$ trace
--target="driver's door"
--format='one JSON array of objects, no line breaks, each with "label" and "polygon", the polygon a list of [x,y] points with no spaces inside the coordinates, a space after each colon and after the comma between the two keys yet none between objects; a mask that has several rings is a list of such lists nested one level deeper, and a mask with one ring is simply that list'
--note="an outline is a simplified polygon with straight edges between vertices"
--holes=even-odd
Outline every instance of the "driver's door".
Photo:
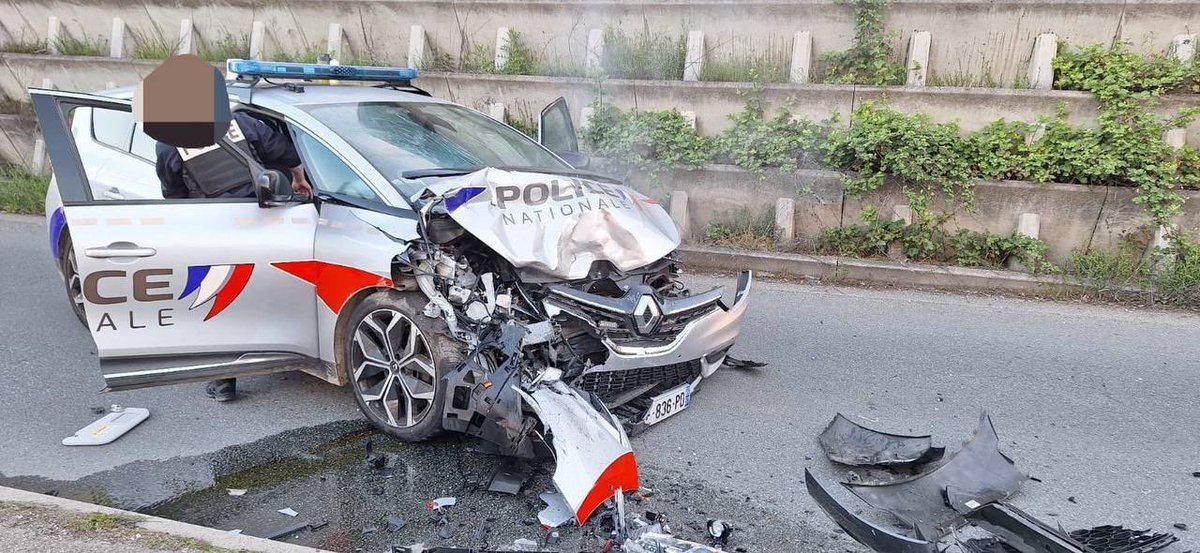
[{"label": "driver's door", "polygon": [[105,382],[110,389],[124,389],[246,375],[300,368],[317,357],[316,300],[312,286],[273,266],[276,262],[312,259],[317,213],[311,202],[261,209],[255,199],[126,200],[94,197],[88,174],[98,169],[81,155],[71,131],[72,110],[85,106],[95,110],[130,111],[130,101],[58,91],[31,90],[32,100],[54,170],[54,182],[63,201],[61,209],[81,277],[88,330],[94,339]]}]

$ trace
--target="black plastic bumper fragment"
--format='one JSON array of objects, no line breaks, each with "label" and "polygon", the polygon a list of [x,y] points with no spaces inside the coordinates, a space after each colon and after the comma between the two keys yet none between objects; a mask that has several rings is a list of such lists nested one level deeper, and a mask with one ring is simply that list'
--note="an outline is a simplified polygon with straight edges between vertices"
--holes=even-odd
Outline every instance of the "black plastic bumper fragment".
[{"label": "black plastic bumper fragment", "polygon": [[938,550],[935,544],[925,540],[901,535],[885,529],[855,515],[835,500],[806,468],[805,480],[808,493],[833,521],[855,540],[876,551],[894,553],[936,553]]},{"label": "black plastic bumper fragment", "polygon": [[838,463],[855,466],[869,466],[873,465],[897,467],[911,466],[930,462],[941,458],[944,453],[944,448],[932,448],[931,436],[906,436],[879,432],[854,423],[839,413],[833,419],[819,437],[819,442],[829,459]]},{"label": "black plastic bumper fragment", "polygon": [[1096,553],[1094,550],[1076,541],[1064,533],[1051,527],[1014,507],[1001,503],[990,503],[974,511],[969,518],[987,530],[1000,537],[1010,547],[1022,553]]},{"label": "black plastic bumper fragment", "polygon": [[1027,477],[1016,469],[1012,461],[1000,452],[998,438],[990,417],[984,413],[972,440],[944,464],[932,471],[901,482],[879,485],[857,484],[843,484],[858,497],[874,507],[888,511],[912,527],[922,529],[931,540],[942,536],[963,522],[962,513],[972,511],[986,504],[1001,500],[1015,492]]},{"label": "black plastic bumper fragment", "polygon": [[1113,525],[1106,525],[1088,529],[1072,531],[1069,536],[1076,541],[1092,549],[1098,553],[1153,553],[1161,550],[1178,541],[1177,537],[1170,533],[1152,533],[1148,530],[1135,530]]}]

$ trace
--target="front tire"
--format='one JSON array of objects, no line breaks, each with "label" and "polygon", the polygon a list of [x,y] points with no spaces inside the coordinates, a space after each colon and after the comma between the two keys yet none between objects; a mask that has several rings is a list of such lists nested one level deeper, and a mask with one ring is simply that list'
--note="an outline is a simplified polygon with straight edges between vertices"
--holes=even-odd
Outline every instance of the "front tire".
[{"label": "front tire", "polygon": [[82,280],[79,274],[72,243],[70,237],[64,237],[59,252],[59,266],[62,273],[66,292],[74,313],[82,325],[86,328],[87,322],[82,291]]},{"label": "front tire", "polygon": [[362,301],[353,311],[344,338],[344,371],[353,389],[356,401],[361,411],[380,431],[407,442],[424,441],[441,433],[446,391],[441,378],[461,362],[462,355],[456,343],[450,338],[444,321],[423,316],[424,297],[417,293],[402,293],[388,290],[374,293]]}]

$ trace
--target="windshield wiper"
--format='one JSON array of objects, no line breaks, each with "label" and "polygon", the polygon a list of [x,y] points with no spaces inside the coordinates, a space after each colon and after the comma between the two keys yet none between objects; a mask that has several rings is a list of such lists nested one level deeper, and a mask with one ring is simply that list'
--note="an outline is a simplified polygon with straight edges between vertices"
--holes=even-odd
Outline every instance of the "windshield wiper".
[{"label": "windshield wiper", "polygon": [[[497,169],[508,171],[513,171],[549,174],[589,179],[608,182],[621,185],[620,179],[589,171],[566,168],[554,168],[531,166],[491,166]],[[428,177],[448,177],[466,175],[483,169],[486,167],[471,167],[467,168],[434,168],[405,171],[400,174],[403,179],[418,179]]]},{"label": "windshield wiper", "polygon": [[495,168],[510,171],[514,171],[549,174],[582,178],[594,180],[604,181],[616,184],[623,184],[620,180],[616,178],[591,171],[568,168],[554,168],[527,166],[500,166]]},{"label": "windshield wiper", "polygon": [[405,171],[401,173],[401,177],[405,179],[418,179],[428,177],[445,177],[466,175],[483,169],[485,167],[471,167],[467,168],[431,168]]}]

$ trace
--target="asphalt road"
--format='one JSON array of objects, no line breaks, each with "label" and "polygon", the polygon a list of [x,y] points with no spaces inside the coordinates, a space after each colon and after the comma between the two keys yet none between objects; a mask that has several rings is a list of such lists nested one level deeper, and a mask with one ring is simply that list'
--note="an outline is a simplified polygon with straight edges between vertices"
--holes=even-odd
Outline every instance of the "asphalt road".
[{"label": "asphalt road", "polygon": [[[1177,532],[1183,540],[1178,551],[1200,547],[1200,459],[1200,316],[1186,313],[988,297],[759,282],[736,354],[770,364],[755,371],[722,371],[704,385],[690,409],[634,439],[641,464],[659,473],[678,473],[728,495],[747,495],[755,505],[767,505],[779,520],[795,520],[798,532],[832,534],[834,528],[803,491],[803,469],[808,466],[829,481],[844,474],[823,458],[814,438],[837,411],[881,431],[930,434],[953,451],[971,435],[983,409],[992,414],[1006,454],[1041,482],[1028,482],[1012,501],[1022,509],[1068,528],[1115,523]],[[352,399],[342,391],[300,374],[245,379],[239,385],[245,396],[233,404],[215,404],[201,397],[201,384],[102,395],[92,342],[72,316],[50,260],[40,219],[0,217],[0,402],[0,419],[7,434],[0,458],[0,483],[39,485],[40,478],[65,481],[123,472],[146,475],[129,497],[146,494],[160,498],[205,484],[205,473],[221,470],[213,463],[189,461],[243,443],[238,455],[253,456],[253,442],[291,430],[294,438],[338,433],[342,421],[358,420]],[[97,448],[67,448],[58,442],[95,418],[89,408],[114,403],[151,408],[151,419],[115,443]],[[153,484],[159,472],[181,458],[195,474],[184,483]],[[1175,523],[1186,523],[1192,531],[1174,530]],[[732,279],[702,276],[704,282]]]}]

